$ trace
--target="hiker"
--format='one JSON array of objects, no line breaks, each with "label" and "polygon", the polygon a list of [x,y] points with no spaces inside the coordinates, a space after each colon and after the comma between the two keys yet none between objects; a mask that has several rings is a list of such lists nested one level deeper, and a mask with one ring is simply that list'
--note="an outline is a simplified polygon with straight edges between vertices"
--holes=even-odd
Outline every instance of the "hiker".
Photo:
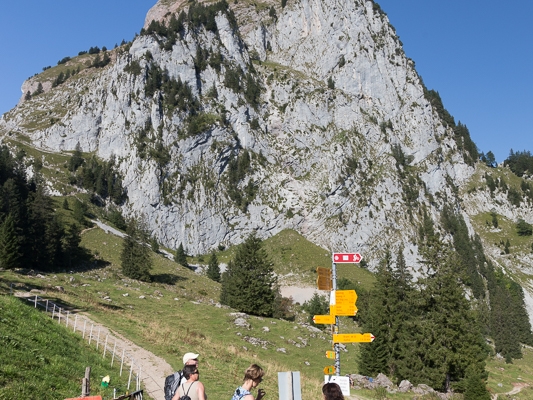
[{"label": "hiker", "polygon": [[343,397],[342,391],[340,387],[337,383],[331,382],[330,382],[323,385],[322,390],[324,400],[344,400],[344,395]]},{"label": "hiker", "polygon": [[[199,362],[198,360],[199,354],[189,352],[183,355],[183,362],[184,366],[191,365],[198,367]],[[181,385],[187,381],[187,380],[184,375],[182,378],[180,384]]]},{"label": "hiker", "polygon": [[261,400],[265,396],[265,392],[263,389],[259,389],[256,398],[251,394],[250,390],[257,387],[261,383],[264,372],[262,368],[256,364],[251,364],[245,372],[245,373],[242,385],[236,389],[231,400]]},{"label": "hiker", "polygon": [[184,396],[188,396],[192,400],[207,400],[207,397],[205,393],[205,388],[203,384],[199,381],[199,371],[197,365],[185,365],[183,370],[183,374],[186,379],[186,382],[180,385],[177,390],[172,400],[178,400]]},{"label": "hiker", "polygon": [[[186,382],[187,380],[184,376],[183,371],[180,370],[166,377],[164,385],[164,392],[165,400],[172,400],[179,386]],[[198,366],[198,358],[199,354],[188,352],[183,357],[183,362],[184,366],[191,365],[197,368]]]}]

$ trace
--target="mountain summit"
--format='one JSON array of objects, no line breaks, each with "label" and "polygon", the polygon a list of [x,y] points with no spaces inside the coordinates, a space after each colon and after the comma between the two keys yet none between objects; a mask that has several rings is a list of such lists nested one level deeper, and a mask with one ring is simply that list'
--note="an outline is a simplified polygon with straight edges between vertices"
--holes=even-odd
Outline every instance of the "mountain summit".
[{"label": "mountain summit", "polygon": [[143,31],[132,41],[113,50],[77,56],[25,82],[22,102],[1,120],[0,130],[29,137],[34,145],[50,151],[72,151],[77,147],[104,160],[114,160],[129,196],[123,207],[124,214],[143,218],[159,242],[173,249],[181,243],[192,253],[204,253],[217,246],[238,243],[253,230],[265,238],[287,228],[295,229],[312,241],[332,251],[360,251],[373,266],[387,244],[404,242],[406,258],[416,263],[418,226],[423,220],[422,208],[435,221],[444,204],[458,204],[455,186],[464,183],[474,172],[471,140],[465,127],[462,131],[439,110],[440,98],[425,88],[386,15],[374,1],[306,1],[251,4],[245,1],[210,3],[160,1],[149,11]]}]

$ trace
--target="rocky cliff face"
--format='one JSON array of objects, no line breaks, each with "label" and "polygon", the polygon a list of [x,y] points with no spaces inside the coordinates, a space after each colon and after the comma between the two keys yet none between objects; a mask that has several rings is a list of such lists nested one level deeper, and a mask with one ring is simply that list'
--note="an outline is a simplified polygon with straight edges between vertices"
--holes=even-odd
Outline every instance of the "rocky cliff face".
[{"label": "rocky cliff face", "polygon": [[[204,253],[220,244],[236,244],[253,231],[265,238],[287,228],[295,229],[314,242],[333,251],[360,251],[373,266],[382,254],[385,244],[404,242],[407,261],[417,263],[416,236],[424,208],[435,221],[444,202],[459,204],[454,186],[466,182],[475,170],[465,162],[451,129],[444,124],[424,94],[424,86],[388,20],[372,0],[300,0],[281,8],[279,3],[253,5],[241,0],[230,9],[215,9],[206,21],[189,13],[178,23],[179,12],[187,9],[189,2],[159,1],[148,14],[144,32],[131,43],[111,51],[111,62],[102,68],[88,67],[92,61],[80,56],[66,64],[81,71],[54,88],[50,83],[55,69],[24,83],[31,92],[41,80],[45,93],[33,96],[3,117],[0,127],[4,133],[27,135],[35,146],[57,152],[73,150],[78,143],[84,152],[93,152],[103,159],[116,158],[129,196],[123,212],[143,218],[162,244],[175,249],[182,242],[191,254]],[[175,15],[175,34],[158,30],[152,21],[171,26],[171,15]]]}]

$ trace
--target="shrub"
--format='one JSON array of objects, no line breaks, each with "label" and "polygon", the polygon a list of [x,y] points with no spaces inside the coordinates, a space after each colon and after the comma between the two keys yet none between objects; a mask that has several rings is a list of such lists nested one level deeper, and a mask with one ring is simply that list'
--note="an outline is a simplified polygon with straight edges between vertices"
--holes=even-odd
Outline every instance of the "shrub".
[{"label": "shrub", "polygon": [[519,236],[531,236],[533,233],[533,226],[522,219],[519,219],[516,225],[517,232]]}]

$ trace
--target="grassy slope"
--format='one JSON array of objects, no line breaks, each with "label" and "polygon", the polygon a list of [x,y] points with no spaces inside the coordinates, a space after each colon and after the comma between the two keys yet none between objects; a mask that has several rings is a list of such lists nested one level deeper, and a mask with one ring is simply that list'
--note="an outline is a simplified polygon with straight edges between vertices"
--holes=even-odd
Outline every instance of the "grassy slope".
[{"label": "grassy slope", "polygon": [[[112,398],[113,388],[117,388],[117,393],[126,393],[128,374],[119,377],[118,363],[111,369],[109,359],[103,360],[101,353],[88,346],[81,336],[68,331],[43,313],[29,306],[25,300],[9,296],[0,296],[0,378],[0,399],[59,399],[78,396],[81,392],[81,380],[84,376],[86,367],[91,365],[91,395],[101,395],[106,399]],[[101,377],[110,375],[110,386],[106,388],[100,386]]]}]

